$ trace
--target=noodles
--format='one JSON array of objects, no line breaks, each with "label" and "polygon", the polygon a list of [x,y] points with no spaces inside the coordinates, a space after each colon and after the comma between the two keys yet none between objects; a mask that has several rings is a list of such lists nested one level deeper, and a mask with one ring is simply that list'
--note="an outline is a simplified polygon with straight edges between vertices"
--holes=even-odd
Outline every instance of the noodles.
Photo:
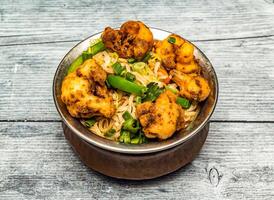
[{"label": "noodles", "polygon": [[[99,136],[109,139],[113,140],[118,141],[123,122],[124,122],[123,114],[127,111],[130,113],[133,118],[136,118],[136,113],[135,95],[131,94],[131,95],[125,93],[121,91],[111,90],[113,101],[116,108],[116,112],[112,118],[98,117],[96,119],[96,123],[88,129]],[[144,74],[140,74],[140,73],[132,69],[132,64],[128,63],[126,59],[119,58],[117,54],[106,51],[101,51],[103,52],[98,53],[93,57],[98,64],[109,74],[113,74],[114,72],[112,66],[115,62],[119,62],[126,71],[134,75],[138,83],[146,87],[149,83],[154,82],[158,83],[159,87],[164,87],[166,84],[159,80],[165,80],[168,76],[167,72],[162,68],[161,63],[157,57],[152,57],[148,64]],[[197,116],[200,110],[197,102],[192,102],[191,106],[188,109],[184,110],[184,120],[186,123],[184,128],[186,128]],[[172,83],[167,85],[170,88],[176,91],[177,84]],[[110,136],[105,133],[112,129],[116,130],[114,134]],[[162,73],[163,69],[165,73]]]},{"label": "noodles", "polygon": [[100,52],[93,56],[93,59],[95,59],[96,63],[100,65],[107,73],[112,73],[110,74],[114,73],[113,71],[112,64],[114,64],[118,59],[118,55],[115,53],[108,53],[107,51],[103,51],[101,52]]},{"label": "noodles", "polygon": [[156,62],[154,66],[154,76],[157,77],[158,75],[157,76],[158,72],[158,71],[160,67],[160,62]]},{"label": "noodles", "polygon": [[102,117],[100,117],[96,118],[96,123],[90,128],[89,129],[96,134],[102,137],[106,137],[105,135],[107,131],[111,129],[115,129],[115,134],[110,138],[108,139],[117,140],[120,135],[120,131],[124,120],[122,116],[125,111],[127,111],[135,118],[136,116],[135,111],[136,109],[134,104],[134,100],[135,96],[131,94],[128,98],[123,92],[120,92],[114,91],[112,97],[113,95],[114,104],[116,105],[117,109],[115,115],[110,119]]},{"label": "noodles", "polygon": [[199,113],[200,109],[200,107],[199,107],[197,102],[192,102],[191,106],[186,110],[185,109],[184,116],[186,118],[184,118],[186,122],[190,122],[194,121]]}]

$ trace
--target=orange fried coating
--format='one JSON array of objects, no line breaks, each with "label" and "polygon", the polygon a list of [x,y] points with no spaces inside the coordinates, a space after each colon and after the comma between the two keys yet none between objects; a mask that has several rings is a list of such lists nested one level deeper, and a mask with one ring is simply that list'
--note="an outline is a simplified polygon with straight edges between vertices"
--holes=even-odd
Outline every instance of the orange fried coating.
[{"label": "orange fried coating", "polygon": [[115,112],[115,108],[112,97],[107,90],[105,85],[105,81],[107,76],[106,72],[92,59],[87,59],[76,71],[69,74],[65,77],[62,83],[61,92],[61,99],[66,105],[69,112],[73,117],[82,118],[89,118],[95,116],[103,116],[109,118],[113,116]]},{"label": "orange fried coating", "polygon": [[139,21],[130,21],[123,23],[119,30],[115,30],[109,27],[105,28],[105,29],[102,35],[102,40],[107,48],[113,50],[111,51],[117,52],[120,57],[125,58],[134,58],[139,60],[143,58],[148,51],[152,49],[153,43],[153,37],[152,33],[148,27],[143,23]]},{"label": "orange fried coating", "polygon": [[143,128],[144,133],[146,137],[151,138],[158,138],[162,140],[166,139],[172,136],[176,130],[178,130],[177,124],[179,119],[181,121],[180,115],[182,110],[178,104],[176,104],[176,100],[177,96],[168,89],[157,98],[155,103],[149,102],[145,102],[136,106],[136,114]]},{"label": "orange fried coating", "polygon": [[163,66],[168,69],[176,69],[184,73],[199,73],[200,69],[199,65],[195,62],[193,52],[194,54],[194,48],[192,44],[185,40],[181,37],[175,34],[172,34],[165,39],[161,41],[157,41],[154,46],[154,50],[155,52],[161,59]]},{"label": "orange fried coating", "polygon": [[202,101],[206,99],[209,96],[210,92],[210,88],[207,80],[201,76],[196,74],[186,74],[181,72],[177,70],[173,70],[169,72],[172,77],[172,79],[180,88],[180,95],[186,97],[186,98],[191,100]]}]

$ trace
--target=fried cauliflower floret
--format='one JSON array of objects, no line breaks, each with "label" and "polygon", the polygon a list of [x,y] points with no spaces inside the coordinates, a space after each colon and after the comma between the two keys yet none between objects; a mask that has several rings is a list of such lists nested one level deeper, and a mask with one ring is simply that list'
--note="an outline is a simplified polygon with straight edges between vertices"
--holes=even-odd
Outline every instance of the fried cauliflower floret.
[{"label": "fried cauliflower floret", "polygon": [[203,101],[204,100],[208,97],[210,92],[210,88],[207,80],[201,76],[196,74],[185,74],[181,72],[176,70],[172,70],[170,73],[171,77],[172,75],[172,79],[180,88],[180,95],[187,98],[191,100]]},{"label": "fried cauliflower floret", "polygon": [[176,69],[184,73],[199,73],[200,69],[199,65],[195,62],[194,57],[194,49],[193,45],[179,36],[175,34],[172,34],[165,39],[161,41],[157,41],[154,46],[154,50],[155,52],[161,59],[163,66],[168,69]]},{"label": "fried cauliflower floret", "polygon": [[89,118],[95,116],[103,116],[109,118],[113,116],[115,112],[115,109],[112,97],[110,95],[105,85],[106,76],[106,72],[92,59],[88,59],[74,72],[71,73],[65,77],[62,83],[61,92],[61,99],[66,105],[69,112],[73,117],[82,118]]},{"label": "fried cauliflower floret", "polygon": [[106,47],[119,54],[120,57],[125,58],[134,58],[139,60],[144,57],[147,52],[152,48],[153,44],[153,37],[152,33],[148,27],[146,25],[139,21],[128,21],[123,24],[120,28],[120,30],[115,30],[109,27],[105,28],[105,29],[101,37]]},{"label": "fried cauliflower floret", "polygon": [[177,96],[168,90],[167,90],[157,98],[155,103],[149,102],[145,102],[136,106],[136,114],[143,128],[144,134],[149,138],[158,138],[162,140],[166,139],[172,136],[177,129],[177,123],[180,116],[180,106],[176,104],[176,100]]},{"label": "fried cauliflower floret", "polygon": [[176,65],[176,69],[181,72],[188,74],[195,73],[199,74],[200,72],[200,67],[195,60],[193,60],[189,63],[185,63],[183,64],[178,62]]},{"label": "fried cauliflower floret", "polygon": [[167,38],[164,40],[160,41],[156,41],[154,46],[155,52],[161,59],[162,61],[163,66],[169,69],[177,68],[176,67],[176,60],[175,47],[178,46],[182,45],[185,41],[180,36],[173,34],[172,33],[169,37],[171,37],[175,39],[174,41],[175,43],[173,44],[168,41],[168,38]]}]

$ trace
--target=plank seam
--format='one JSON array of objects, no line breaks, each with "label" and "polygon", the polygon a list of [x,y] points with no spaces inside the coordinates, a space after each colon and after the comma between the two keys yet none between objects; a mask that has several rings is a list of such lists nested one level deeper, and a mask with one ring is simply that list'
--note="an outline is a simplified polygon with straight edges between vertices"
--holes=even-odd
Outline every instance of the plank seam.
[{"label": "plank seam", "polygon": [[216,41],[220,41],[235,40],[249,39],[264,38],[273,37],[274,35],[272,34],[269,35],[257,36],[238,37],[230,38],[219,38],[213,39],[197,40],[190,40],[193,42],[203,42]]},{"label": "plank seam", "polygon": [[[189,40],[192,42],[204,42],[219,41],[223,41],[238,40],[249,39],[253,39],[264,38],[273,37],[274,35],[270,34],[272,35],[255,36],[242,37],[228,38],[219,38],[213,39],[195,40]],[[75,42],[79,42],[82,40],[59,40],[61,41],[56,41],[40,42],[24,43],[6,44],[1,44],[0,47],[15,46],[31,45],[42,44],[46,44],[63,43]]]}]

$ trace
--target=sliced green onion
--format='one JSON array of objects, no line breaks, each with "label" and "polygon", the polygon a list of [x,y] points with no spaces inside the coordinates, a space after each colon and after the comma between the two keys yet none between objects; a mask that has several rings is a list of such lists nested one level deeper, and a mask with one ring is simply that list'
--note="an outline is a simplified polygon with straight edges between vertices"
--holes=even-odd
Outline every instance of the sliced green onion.
[{"label": "sliced green onion", "polygon": [[122,131],[121,130],[120,135],[118,139],[120,143],[123,143],[124,141],[124,132]]},{"label": "sliced green onion", "polygon": [[164,91],[162,88],[160,88],[156,82],[150,82],[147,86],[147,90],[145,94],[145,96],[144,94],[142,100],[143,102],[148,101],[153,101],[157,99],[160,94]]},{"label": "sliced green onion", "polygon": [[142,100],[143,99],[139,96],[138,95],[135,99],[135,103],[140,104]]},{"label": "sliced green onion", "polygon": [[117,62],[113,64],[112,67],[114,71],[115,74],[117,75],[121,75],[124,70],[125,72],[125,68],[118,62]]},{"label": "sliced green onion", "polygon": [[74,60],[68,69],[67,74],[74,72],[78,67],[79,66],[83,63],[83,58],[81,54],[79,57]]},{"label": "sliced green onion", "polygon": [[141,74],[145,74],[146,72],[146,65],[147,67],[146,63],[142,62],[137,62],[132,65],[132,70],[137,72]]},{"label": "sliced green onion", "polygon": [[148,140],[144,135],[141,137],[142,139],[141,143],[148,143]]},{"label": "sliced green onion", "polygon": [[120,133],[119,142],[129,144],[129,143],[132,144],[140,144],[147,143],[148,141],[148,140],[143,133],[144,132],[139,131],[138,134],[138,135],[132,133],[128,131],[122,129]]},{"label": "sliced green onion", "polygon": [[125,111],[122,116],[124,120],[133,119],[133,118],[129,112],[127,111]]},{"label": "sliced green onion", "polygon": [[135,75],[129,72],[127,72],[125,76],[125,78],[129,81],[133,82],[136,78]]},{"label": "sliced green onion", "polygon": [[168,90],[169,90],[175,94],[179,93],[177,92],[179,91],[175,88],[171,87],[167,85],[167,86],[164,87]]},{"label": "sliced green onion", "polygon": [[140,143],[140,139],[141,138],[137,137],[130,140],[132,141],[129,143],[134,144],[139,144]]},{"label": "sliced green onion", "polygon": [[147,62],[151,57],[151,53],[149,51],[144,57],[142,60],[143,62]]},{"label": "sliced green onion", "polygon": [[182,106],[183,108],[188,109],[191,105],[190,101],[188,99],[180,97],[177,97],[176,102],[178,104]]},{"label": "sliced green onion", "polygon": [[149,142],[148,141],[148,140],[142,132],[140,131],[138,136],[135,136],[135,137],[131,139],[131,144],[141,144]]},{"label": "sliced green onion", "polygon": [[124,134],[124,142],[125,144],[129,144],[131,140],[131,136],[130,132],[126,131]]},{"label": "sliced green onion", "polygon": [[115,129],[111,128],[111,129],[107,131],[104,135],[104,136],[108,137],[112,137],[116,131]]},{"label": "sliced green onion", "polygon": [[95,44],[90,46],[88,49],[88,53],[92,54],[92,56],[96,54],[101,51],[105,50],[106,48],[103,42],[104,41],[100,41],[96,43]]},{"label": "sliced green onion", "polygon": [[142,96],[145,92],[146,91],[146,87],[139,85],[135,83],[129,81],[124,78],[123,78],[119,76],[112,75],[108,75],[107,80],[108,82],[112,87],[120,90],[126,92],[138,95],[138,96]]},{"label": "sliced green onion", "polygon": [[129,144],[131,140],[130,132],[123,130],[122,130],[119,138],[119,142]]},{"label": "sliced green onion", "polygon": [[172,37],[169,37],[168,40],[169,43],[174,44],[176,42],[176,38]]},{"label": "sliced green onion", "polygon": [[123,130],[125,130],[135,134],[136,133],[137,133],[140,128],[140,126],[137,120],[136,120],[132,118],[130,119],[128,119],[123,123],[122,128],[123,126]]},{"label": "sliced green onion", "polygon": [[140,144],[145,143],[149,142],[148,141],[148,140],[144,134],[144,133],[140,131],[139,136],[139,142]]},{"label": "sliced green onion", "polygon": [[93,126],[96,122],[96,120],[92,118],[84,121],[84,125],[89,128]]},{"label": "sliced green onion", "polygon": [[126,61],[129,61],[127,62],[131,64],[134,63],[136,60],[134,58],[130,58]]},{"label": "sliced green onion", "polygon": [[88,51],[83,51],[82,55],[83,61],[84,61],[91,58],[92,57],[92,53],[91,55]]}]

